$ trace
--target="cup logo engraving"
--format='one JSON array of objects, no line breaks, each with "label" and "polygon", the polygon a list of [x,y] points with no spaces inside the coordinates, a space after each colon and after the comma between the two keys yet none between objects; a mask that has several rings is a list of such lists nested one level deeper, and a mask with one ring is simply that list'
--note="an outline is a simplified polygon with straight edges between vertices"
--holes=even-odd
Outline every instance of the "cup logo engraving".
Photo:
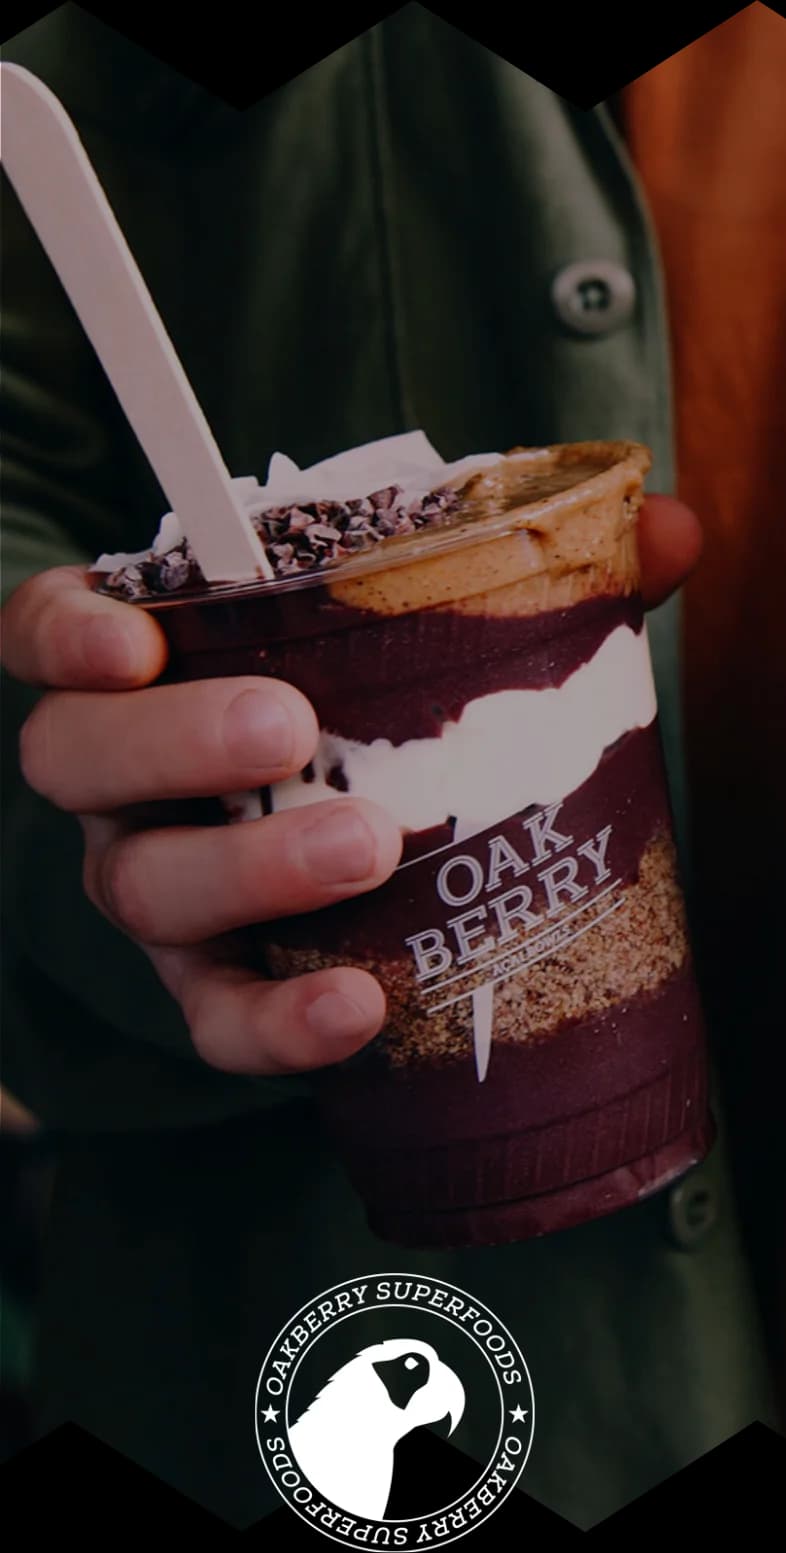
[{"label": "cup logo engraving", "polygon": [[[435,906],[468,908],[458,914],[444,917],[404,939],[412,957],[415,977],[430,1018],[465,1000],[471,1000],[476,1073],[479,1082],[486,1080],[493,1033],[493,988],[570,943],[625,904],[613,894],[622,881],[613,877],[609,859],[614,827],[607,823],[588,838],[578,842],[573,834],[557,828],[564,803],[555,803],[535,813],[516,814],[491,836],[474,837],[473,850],[448,848],[446,858],[438,865],[434,884]],[[400,868],[425,867],[432,859],[415,859]],[[509,886],[510,879],[527,875],[527,883]]]}]

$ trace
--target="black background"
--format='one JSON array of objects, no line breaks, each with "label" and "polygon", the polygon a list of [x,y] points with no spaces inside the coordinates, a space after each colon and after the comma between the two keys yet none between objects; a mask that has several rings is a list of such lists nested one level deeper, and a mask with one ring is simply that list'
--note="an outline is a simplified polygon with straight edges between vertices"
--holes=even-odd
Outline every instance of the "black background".
[{"label": "black background", "polygon": [[[332,1543],[285,1507],[242,1531],[228,1526],[75,1426],[67,1425],[23,1451],[2,1469],[3,1523],[6,1530],[18,1526],[27,1546],[57,1547],[66,1536],[84,1547],[109,1547],[120,1530],[133,1546],[176,1539],[178,1547],[198,1536],[207,1547],[272,1546],[325,1551]],[[747,1547],[782,1531],[786,1441],[762,1424],[754,1424],[590,1531],[581,1532],[516,1488],[493,1514],[464,1540],[453,1544],[473,1552],[495,1547],[548,1548],[550,1553],[621,1546],[630,1551],[650,1543],[668,1548],[677,1540],[699,1538],[704,1549],[721,1539]],[[446,1503],[466,1478],[467,1463],[450,1444],[424,1430],[424,1450],[418,1452],[417,1472],[426,1471]],[[23,1545],[19,1535],[10,1545]]]}]

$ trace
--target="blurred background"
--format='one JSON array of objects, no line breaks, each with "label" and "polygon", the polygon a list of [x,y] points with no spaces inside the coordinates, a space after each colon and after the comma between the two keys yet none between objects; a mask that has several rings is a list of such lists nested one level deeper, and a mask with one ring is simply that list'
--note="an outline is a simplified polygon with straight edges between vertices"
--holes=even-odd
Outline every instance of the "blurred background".
[{"label": "blurred background", "polygon": [[56,1157],[56,1141],[8,1091],[0,1088],[0,1460],[5,1461],[31,1441],[33,1434],[30,1398],[36,1302],[41,1270],[43,1241]]}]

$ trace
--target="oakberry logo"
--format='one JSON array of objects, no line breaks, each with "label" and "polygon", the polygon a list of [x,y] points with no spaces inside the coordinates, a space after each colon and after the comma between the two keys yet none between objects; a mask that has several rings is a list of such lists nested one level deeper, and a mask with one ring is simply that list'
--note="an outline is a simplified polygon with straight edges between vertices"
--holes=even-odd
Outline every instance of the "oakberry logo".
[{"label": "oakberry logo", "polygon": [[[457,1540],[492,1515],[520,1479],[531,1448],[534,1426],[534,1399],[529,1372],[522,1353],[506,1328],[481,1302],[449,1284],[422,1276],[385,1274],[351,1280],[313,1298],[276,1337],[262,1365],[255,1396],[255,1433],[262,1461],[278,1493],[301,1518],[335,1542],[410,1550]],[[451,1442],[462,1453],[450,1457],[449,1471],[433,1471],[435,1438],[427,1430]]]}]

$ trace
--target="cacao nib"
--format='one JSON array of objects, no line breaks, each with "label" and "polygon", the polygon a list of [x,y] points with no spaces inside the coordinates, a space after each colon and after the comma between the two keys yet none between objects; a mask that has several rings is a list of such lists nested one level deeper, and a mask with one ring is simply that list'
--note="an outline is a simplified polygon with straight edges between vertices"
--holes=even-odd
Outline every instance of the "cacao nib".
[{"label": "cacao nib", "polygon": [[[309,572],[375,546],[385,538],[413,533],[424,527],[442,522],[459,508],[459,494],[451,488],[440,488],[421,498],[407,499],[402,488],[395,484],[363,497],[342,502],[326,500],[287,508],[271,507],[252,514],[252,521],[263,542],[275,576],[284,577]],[[133,601],[204,585],[204,579],[187,541],[165,554],[150,553],[143,559],[102,578],[100,592]]]}]

